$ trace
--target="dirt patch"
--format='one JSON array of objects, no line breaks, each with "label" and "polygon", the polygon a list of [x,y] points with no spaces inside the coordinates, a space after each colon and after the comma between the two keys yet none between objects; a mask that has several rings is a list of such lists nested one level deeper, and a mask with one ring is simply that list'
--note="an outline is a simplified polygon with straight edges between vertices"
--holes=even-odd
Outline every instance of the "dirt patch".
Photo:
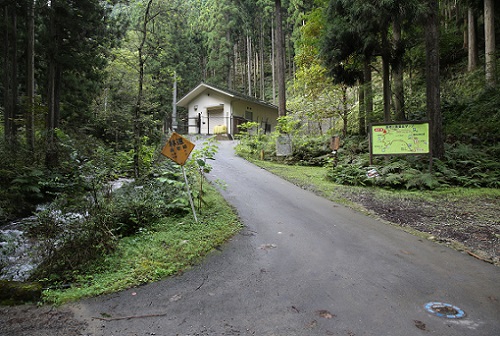
[{"label": "dirt patch", "polygon": [[452,199],[445,196],[439,196],[430,201],[409,198],[395,199],[377,197],[369,191],[348,196],[351,200],[363,206],[366,210],[387,221],[401,226],[408,229],[426,234],[429,239],[448,245],[455,249],[464,251],[477,258],[496,265],[500,267],[500,197],[495,197],[456,199]]},{"label": "dirt patch", "polygon": [[81,335],[87,324],[75,320],[72,312],[68,310],[62,310],[47,306],[39,307],[32,305],[22,305],[18,306],[0,307],[0,335],[7,336],[76,336]]}]

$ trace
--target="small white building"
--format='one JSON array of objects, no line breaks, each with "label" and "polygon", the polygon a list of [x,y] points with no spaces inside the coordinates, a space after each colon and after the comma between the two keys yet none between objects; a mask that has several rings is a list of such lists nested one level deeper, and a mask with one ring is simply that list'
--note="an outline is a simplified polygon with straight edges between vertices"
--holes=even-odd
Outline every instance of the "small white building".
[{"label": "small white building", "polygon": [[243,95],[232,91],[223,89],[205,83],[201,83],[178,101],[176,106],[188,108],[188,133],[192,134],[213,135],[211,134],[221,133],[221,129],[231,136],[239,132],[238,125],[249,121],[259,123],[262,129],[266,133],[271,132],[277,126],[278,110],[277,106],[273,105],[252,97]]}]

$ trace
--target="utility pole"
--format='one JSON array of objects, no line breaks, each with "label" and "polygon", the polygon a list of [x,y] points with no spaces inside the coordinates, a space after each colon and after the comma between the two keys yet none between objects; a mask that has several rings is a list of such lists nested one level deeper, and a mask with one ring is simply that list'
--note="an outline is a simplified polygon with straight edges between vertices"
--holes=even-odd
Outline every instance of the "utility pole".
[{"label": "utility pole", "polygon": [[176,71],[174,71],[174,77],[173,75],[174,80],[173,87],[173,94],[172,113],[172,123],[171,127],[173,132],[177,131],[177,105],[176,107],[177,99],[177,80]]}]

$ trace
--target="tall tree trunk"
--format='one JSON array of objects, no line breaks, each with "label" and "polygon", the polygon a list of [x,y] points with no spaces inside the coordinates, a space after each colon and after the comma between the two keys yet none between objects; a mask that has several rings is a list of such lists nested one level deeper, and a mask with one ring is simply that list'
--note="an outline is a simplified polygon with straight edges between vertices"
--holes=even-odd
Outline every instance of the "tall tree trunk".
[{"label": "tall tree trunk", "polygon": [[4,55],[3,77],[4,91],[4,133],[6,142],[10,144],[17,144],[17,127],[16,123],[17,115],[17,88],[18,83],[17,74],[17,21],[15,5],[5,5],[4,10]]},{"label": "tall tree trunk", "polygon": [[382,53],[381,51],[382,65],[383,99],[384,117],[384,121],[388,122],[391,121],[391,96],[390,73],[391,47],[387,36],[388,34],[388,28],[385,28],[382,32],[381,42],[382,48],[381,46]]},{"label": "tall tree trunk", "polygon": [[265,100],[265,79],[264,68],[265,64],[264,55],[264,21],[261,17],[260,21],[261,25],[260,36],[260,53],[259,51],[260,57],[260,98],[261,100]]},{"label": "tall tree trunk", "polygon": [[48,110],[46,118],[46,145],[45,164],[48,169],[52,169],[58,166],[59,160],[57,144],[55,132],[59,122],[59,109],[61,70],[58,60],[60,43],[60,38],[57,14],[58,3],[54,0],[51,0],[50,7],[49,31],[52,45],[49,49],[48,62],[48,75],[47,100]]},{"label": "tall tree trunk", "polygon": [[373,109],[373,100],[372,77],[372,71],[370,63],[370,57],[366,57],[364,62],[363,77],[364,81],[365,99],[366,122],[370,123],[372,119]]},{"label": "tall tree trunk", "polygon": [[401,40],[401,25],[399,19],[393,20],[393,41],[394,57],[393,62],[392,73],[394,85],[394,103],[395,117],[397,121],[403,121],[406,119],[405,110],[404,93],[403,70],[403,55],[404,53]]},{"label": "tall tree trunk", "polygon": [[362,136],[366,135],[366,113],[365,92],[365,85],[364,80],[362,80],[358,87],[359,91],[358,99],[359,101],[358,123],[358,129],[359,135],[363,135]]},{"label": "tall tree trunk", "polygon": [[[232,89],[233,88],[232,65],[231,60],[229,57],[226,64],[227,66],[226,75],[227,73],[227,85],[228,89]],[[228,49],[229,50],[231,39],[231,32],[229,29],[226,33],[226,40],[225,44],[227,45]]]},{"label": "tall tree trunk", "polygon": [[438,0],[427,0],[427,3],[429,12],[426,19],[425,35],[426,53],[426,78],[427,116],[430,122],[430,129],[431,151],[433,157],[441,159],[444,155],[444,144],[442,130],[442,119],[440,109],[440,87],[439,46],[439,24],[438,11],[439,9]]},{"label": "tall tree trunk", "polygon": [[476,22],[472,8],[469,7],[468,10],[467,33],[467,39],[468,61],[468,72],[475,70],[477,66],[478,57],[478,53],[476,37]]},{"label": "tall tree trunk", "polygon": [[11,85],[10,62],[10,34],[9,36],[10,28],[10,23],[9,6],[4,5],[3,12],[4,12],[3,31],[3,75],[2,81],[3,83],[3,96],[4,118],[4,138],[7,143],[11,140],[10,134],[11,130],[10,126],[11,124]]},{"label": "tall tree trunk", "polygon": [[147,38],[147,26],[150,19],[149,13],[152,5],[153,0],[149,0],[145,11],[141,30],[142,35],[141,42],[138,48],[139,77],[138,84],[138,93],[136,103],[134,107],[133,123],[134,129],[134,155],[133,159],[134,167],[134,175],[136,179],[140,177],[140,161],[141,139],[142,132],[141,117],[141,111],[143,96],[144,67],[145,63],[144,50]]},{"label": "tall tree trunk", "polygon": [[342,85],[342,115],[343,123],[342,136],[343,138],[347,137],[348,127],[348,116],[349,112],[347,104],[347,86],[343,84]]},{"label": "tall tree trunk", "polygon": [[486,82],[487,86],[492,88],[496,86],[496,69],[495,46],[495,39],[494,16],[494,0],[484,0],[484,15],[485,37],[485,55],[486,77]]},{"label": "tall tree trunk", "polygon": [[233,80],[233,87],[236,88],[238,87],[238,79],[237,75],[238,67],[238,46],[237,41],[233,46],[233,59],[232,66],[233,72],[232,70]]},{"label": "tall tree trunk", "polygon": [[258,90],[257,84],[259,71],[259,63],[258,52],[256,51],[254,55],[254,60],[255,62],[253,64],[254,68],[253,69],[253,81],[254,93],[254,97],[257,98],[257,94]]},{"label": "tall tree trunk", "polygon": [[390,78],[390,63],[388,54],[384,53],[382,57],[383,73],[383,96],[384,116],[384,120],[387,122],[391,121],[391,101]]},{"label": "tall tree trunk", "polygon": [[27,35],[28,39],[27,42],[27,74],[26,78],[27,98],[25,122],[26,134],[26,138],[28,149],[32,152],[34,152],[34,147],[35,143],[34,136],[34,106],[35,88],[34,65],[35,60],[34,57],[34,43],[35,39],[34,28],[34,4],[32,0],[28,0],[27,17]]},{"label": "tall tree trunk", "polygon": [[177,74],[175,70],[174,73],[173,78],[173,82],[172,99],[173,97],[172,104],[172,112],[171,121],[169,129],[172,131],[177,131],[178,122],[177,117],[177,104],[176,106],[177,100],[177,87],[178,89],[177,82]]},{"label": "tall tree trunk", "polygon": [[275,25],[271,24],[271,53],[271,58],[272,78],[272,98],[273,104],[277,105],[276,104],[276,78],[275,51],[275,37],[274,26]]},{"label": "tall tree trunk", "polygon": [[17,61],[18,57],[17,50],[18,50],[17,43],[17,18],[16,9],[14,5],[11,12],[12,20],[12,38],[11,61],[11,78],[12,82],[11,97],[12,95],[11,102],[11,118],[12,122],[10,126],[11,128],[10,137],[11,135],[11,143],[16,144],[17,142],[17,122],[18,108],[17,104],[18,96],[18,65]]},{"label": "tall tree trunk", "polygon": [[281,0],[275,0],[276,24],[276,48],[277,70],[278,94],[278,116],[286,116],[286,104],[285,63],[285,50],[283,30],[282,23],[282,11]]},{"label": "tall tree trunk", "polygon": [[252,70],[252,53],[251,40],[250,36],[247,36],[247,71],[248,91],[248,95],[252,97],[252,76],[251,78]]}]

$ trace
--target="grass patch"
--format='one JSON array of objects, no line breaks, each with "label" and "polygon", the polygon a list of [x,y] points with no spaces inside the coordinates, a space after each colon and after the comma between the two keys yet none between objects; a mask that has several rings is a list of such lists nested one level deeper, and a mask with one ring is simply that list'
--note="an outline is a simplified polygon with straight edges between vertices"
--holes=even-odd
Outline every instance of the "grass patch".
[{"label": "grass patch", "polygon": [[327,170],[324,167],[310,166],[288,165],[279,163],[259,160],[251,160],[252,163],[304,189],[335,202],[341,204],[354,208],[358,208],[357,204],[351,200],[348,194],[359,193],[366,191],[366,188],[353,186],[338,185],[326,179]]},{"label": "grass patch", "polygon": [[169,276],[181,273],[198,263],[210,252],[225,242],[241,229],[241,224],[235,212],[216,190],[211,185],[206,185],[204,199],[206,203],[201,214],[197,213],[199,222],[195,223],[192,215],[165,218],[158,223],[133,236],[122,238],[114,252],[96,263],[93,270],[77,277],[78,282],[65,289],[54,289],[43,291],[43,302],[58,305],[88,297],[112,293],[151,282],[157,281]]},{"label": "grass patch", "polygon": [[495,199],[500,197],[500,189],[490,188],[465,188],[459,187],[441,188],[437,190],[393,190],[374,187],[365,187],[338,185],[326,179],[327,169],[323,167],[289,165],[266,161],[258,160],[250,160],[256,165],[277,175],[302,188],[313,192],[318,195],[340,204],[356,209],[360,209],[355,199],[367,194],[381,201],[385,200],[389,201],[409,199],[426,201],[438,204],[442,201],[453,203],[454,201],[479,199],[483,200],[487,198]]}]

